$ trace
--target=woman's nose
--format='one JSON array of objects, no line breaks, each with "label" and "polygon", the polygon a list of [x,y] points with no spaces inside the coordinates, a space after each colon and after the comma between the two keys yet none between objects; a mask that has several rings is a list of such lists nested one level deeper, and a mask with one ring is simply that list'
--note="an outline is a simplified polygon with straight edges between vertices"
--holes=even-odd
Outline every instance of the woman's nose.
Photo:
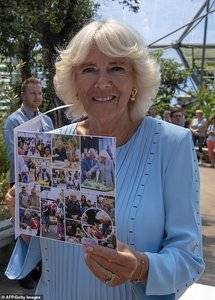
[{"label": "woman's nose", "polygon": [[99,72],[97,79],[95,83],[95,87],[98,88],[104,89],[108,88],[112,86],[112,81],[108,73],[103,71]]}]

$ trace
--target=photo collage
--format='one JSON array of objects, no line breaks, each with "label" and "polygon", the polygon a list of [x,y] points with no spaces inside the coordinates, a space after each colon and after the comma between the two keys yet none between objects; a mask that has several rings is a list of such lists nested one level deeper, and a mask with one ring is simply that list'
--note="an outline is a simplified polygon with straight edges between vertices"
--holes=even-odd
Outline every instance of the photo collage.
[{"label": "photo collage", "polygon": [[115,201],[115,181],[116,149],[115,138],[109,137],[104,137],[69,135],[63,135],[51,133],[25,132],[18,131],[16,138],[16,189],[19,193],[16,193],[16,232],[33,236],[38,236],[77,244],[92,245],[100,245],[116,249]]}]

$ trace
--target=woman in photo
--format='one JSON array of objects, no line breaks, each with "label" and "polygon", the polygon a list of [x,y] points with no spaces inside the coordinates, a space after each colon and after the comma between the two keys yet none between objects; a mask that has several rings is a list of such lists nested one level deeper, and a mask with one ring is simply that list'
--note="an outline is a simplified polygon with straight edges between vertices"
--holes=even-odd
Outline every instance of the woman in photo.
[{"label": "woman in photo", "polygon": [[[151,58],[141,37],[136,31],[118,22],[110,20],[92,22],[78,32],[65,49],[61,51],[56,66],[55,85],[58,96],[66,103],[72,103],[72,113],[74,117],[87,115],[87,119],[66,126],[55,131],[56,134],[71,134],[105,136],[115,136],[117,141],[116,164],[116,199],[117,249],[112,249],[97,245],[86,246],[84,251],[80,246],[34,237],[24,240],[19,237],[6,271],[7,277],[15,279],[25,277],[41,259],[43,265],[41,278],[35,293],[43,296],[47,300],[99,300],[103,299],[114,300],[157,300],[162,299],[169,300],[178,299],[191,284],[199,279],[204,269],[201,235],[201,222],[199,208],[199,184],[198,165],[190,131],[155,118],[145,116],[159,88],[160,76],[159,67],[153,58]],[[12,193],[7,194],[8,205],[13,203]],[[108,240],[102,244],[108,245]]]},{"label": "woman in photo", "polygon": [[69,167],[72,167],[74,162],[79,162],[80,160],[80,151],[77,147],[77,141],[74,139],[69,139],[67,145],[66,150],[67,154],[67,158],[69,162]]},{"label": "woman in photo", "polygon": [[99,153],[97,164],[89,171],[92,172],[97,172],[98,175],[96,179],[107,187],[115,188],[114,187],[114,164],[113,160],[111,160],[109,155],[106,150],[101,150]]},{"label": "woman in photo", "polygon": [[43,228],[43,232],[47,233],[51,231],[49,229],[50,223],[50,219],[51,211],[50,204],[49,206],[48,202],[44,202],[43,204],[42,202],[42,220]]},{"label": "woman in photo", "polygon": [[44,149],[44,153],[43,157],[46,158],[51,158],[51,150],[50,146],[45,146]]},{"label": "woman in photo", "polygon": [[40,208],[40,198],[38,194],[37,193],[36,187],[34,187],[31,189],[31,193],[29,197],[29,204],[31,209],[39,210]]}]

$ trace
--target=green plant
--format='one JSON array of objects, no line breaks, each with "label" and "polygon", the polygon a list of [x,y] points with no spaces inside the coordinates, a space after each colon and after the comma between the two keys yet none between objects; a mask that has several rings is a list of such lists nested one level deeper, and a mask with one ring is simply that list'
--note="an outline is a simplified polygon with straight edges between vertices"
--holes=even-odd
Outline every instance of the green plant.
[{"label": "green plant", "polygon": [[0,176],[0,221],[4,219],[6,219],[10,217],[10,215],[9,211],[5,202],[5,197],[6,193],[9,188],[8,172],[4,173],[1,173]]},{"label": "green plant", "polygon": [[193,115],[195,111],[197,109],[202,109],[207,119],[211,117],[215,112],[215,90],[208,90],[207,87],[203,86],[203,87],[199,89],[195,96],[196,99],[194,103],[193,104]]}]

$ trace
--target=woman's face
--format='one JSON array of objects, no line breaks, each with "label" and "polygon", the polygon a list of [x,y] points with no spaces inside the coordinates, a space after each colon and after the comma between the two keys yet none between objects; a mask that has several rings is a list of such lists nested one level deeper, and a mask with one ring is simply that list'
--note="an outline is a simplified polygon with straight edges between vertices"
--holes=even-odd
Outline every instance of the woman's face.
[{"label": "woman's face", "polygon": [[89,116],[100,117],[109,119],[115,116],[120,116],[127,111],[127,108],[130,96],[134,83],[132,66],[128,58],[111,57],[107,56],[101,52],[94,46],[90,51],[85,60],[81,65],[77,67],[75,75],[76,84],[79,98],[83,105],[85,110]]},{"label": "woman's face", "polygon": [[83,195],[82,194],[81,199],[82,201],[86,201],[86,197]]},{"label": "woman's face", "polygon": [[106,159],[106,157],[102,156],[100,156],[99,159],[101,163],[105,163]]},{"label": "woman's face", "polygon": [[45,155],[48,156],[50,155],[50,149],[49,148],[45,148]]}]

